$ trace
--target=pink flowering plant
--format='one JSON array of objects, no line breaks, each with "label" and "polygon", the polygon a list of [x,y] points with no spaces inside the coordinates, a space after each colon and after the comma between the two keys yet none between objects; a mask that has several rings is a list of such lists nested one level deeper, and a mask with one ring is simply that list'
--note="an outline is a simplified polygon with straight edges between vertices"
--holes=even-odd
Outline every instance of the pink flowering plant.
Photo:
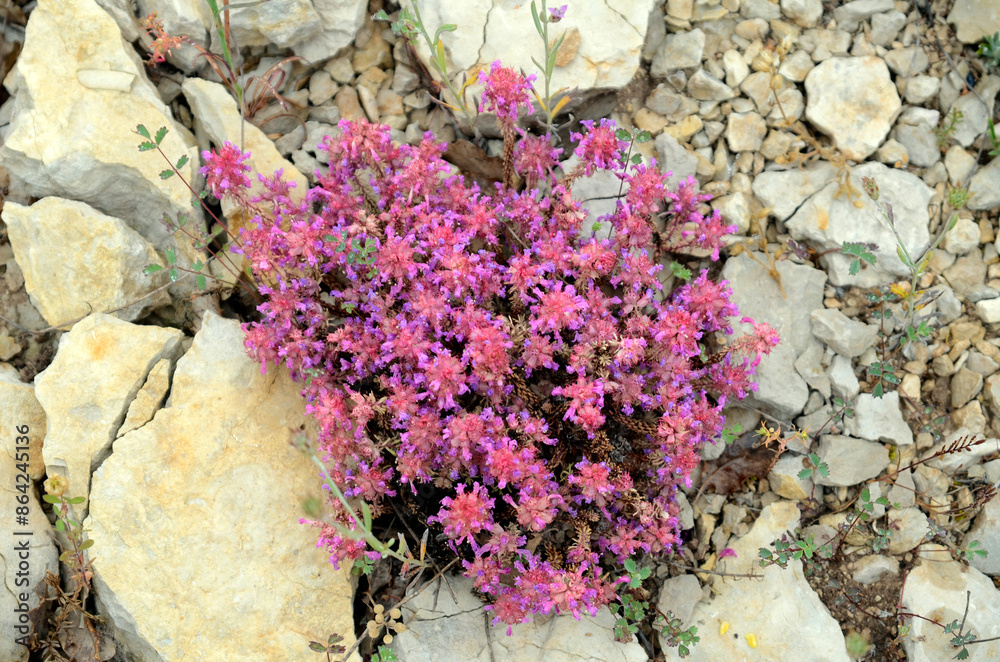
[{"label": "pink flowering plant", "polygon": [[[739,317],[726,284],[711,281],[706,270],[686,281],[662,267],[697,251],[717,259],[722,236],[735,230],[701,211],[705,199],[691,177],[671,190],[665,172],[627,159],[629,145],[611,122],[585,123],[577,139],[578,166],[560,174],[560,150],[516,127],[519,112],[529,109],[530,80],[497,63],[481,76],[483,109],[497,113],[506,140],[522,137],[516,149],[504,150],[508,164],[529,186],[518,191],[507,181],[488,191],[452,172],[429,133],[418,146],[393,144],[388,127],[342,120],[340,137],[324,139],[330,171],[296,204],[279,176],[261,177],[266,193],[251,198],[244,154],[230,144],[207,155],[203,173],[213,194],[253,210],[253,229],[244,228],[233,250],[243,254],[263,299],[258,320],[245,325],[247,352],[266,367],[283,364],[302,385],[308,411],[318,423],[317,453],[336,493],[330,499],[331,520],[312,522],[334,565],[372,562],[388,551],[367,532],[381,515],[396,514],[416,530],[432,527],[431,554],[455,556],[487,601],[495,623],[513,625],[550,612],[590,615],[616,600],[621,577],[610,571],[636,555],[667,554],[679,546],[677,487],[690,484],[699,446],[721,435],[723,405],[752,391],[754,369],[779,339],[765,323],[736,339],[729,321]],[[574,179],[609,170],[623,182],[615,212],[592,219],[570,191]],[[597,238],[593,222],[610,226],[610,236]]]}]

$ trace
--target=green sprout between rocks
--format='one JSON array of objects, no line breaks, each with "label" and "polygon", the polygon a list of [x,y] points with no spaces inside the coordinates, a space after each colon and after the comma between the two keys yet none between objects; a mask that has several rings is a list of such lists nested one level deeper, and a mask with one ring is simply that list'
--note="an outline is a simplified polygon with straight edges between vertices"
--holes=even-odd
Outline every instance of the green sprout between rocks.
[{"label": "green sprout between rocks", "polygon": [[[642,582],[650,577],[652,571],[647,567],[639,567],[634,559],[630,558],[624,562],[625,574],[621,583],[621,590],[618,603],[610,603],[609,607],[616,620],[614,627],[615,640],[624,643],[631,641],[634,635],[642,636],[638,625],[647,618],[650,603],[644,598],[649,594],[642,589]],[[656,613],[653,623],[653,630],[660,629],[663,644],[669,647],[677,647],[679,656],[683,659],[690,654],[690,649],[700,641],[696,625],[683,630],[681,620],[669,611],[664,613],[654,606]]]},{"label": "green sprout between rocks", "polygon": [[984,37],[982,42],[977,50],[977,54],[982,56],[988,66],[995,68],[1000,67],[1000,30],[991,36]]},{"label": "green sprout between rocks", "polygon": [[941,121],[941,125],[933,129],[939,149],[945,149],[952,137],[958,126],[964,119],[964,112],[957,108],[952,108],[950,112]]}]

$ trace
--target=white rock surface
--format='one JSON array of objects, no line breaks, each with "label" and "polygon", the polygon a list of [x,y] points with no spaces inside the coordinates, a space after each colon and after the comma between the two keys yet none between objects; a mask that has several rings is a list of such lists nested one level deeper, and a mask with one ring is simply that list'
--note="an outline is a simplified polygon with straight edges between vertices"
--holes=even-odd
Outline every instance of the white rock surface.
[{"label": "white rock surface", "polygon": [[[196,147],[185,142],[183,134],[145,74],[144,65],[131,45],[124,42],[116,22],[92,0],[40,0],[27,26],[24,46],[12,75],[17,94],[9,132],[0,151],[0,163],[11,172],[11,185],[21,193],[39,198],[52,195],[85,202],[108,215],[119,218],[160,249],[175,242],[161,223],[162,213],[192,212],[190,192],[177,176],[163,181],[158,175],[166,165],[157,153],[137,151],[142,138],[128,131],[143,123],[151,133],[163,125],[169,130],[160,147],[175,162],[184,155],[190,160],[179,170],[189,182],[193,181],[199,160]],[[113,89],[91,89],[80,82],[79,71],[100,71],[134,76],[129,93]],[[191,248],[179,241],[179,252],[186,256]],[[197,208],[192,217],[201,218]]]},{"label": "white rock surface", "polygon": [[819,444],[815,451],[828,466],[829,475],[825,477],[815,471],[813,478],[817,484],[835,486],[853,486],[876,477],[889,465],[889,453],[882,444],[840,435],[822,435],[819,440]]},{"label": "white rock surface", "polygon": [[[323,550],[316,548],[316,530],[298,523],[304,499],[322,494],[311,463],[290,445],[293,433],[308,424],[299,390],[282,369],[264,373],[246,356],[239,324],[208,312],[188,352],[177,361],[167,406],[157,411],[152,421],[116,440],[112,454],[94,474],[90,515],[85,523],[99,553],[95,581],[98,606],[111,622],[116,636],[136,659],[166,661],[249,659],[316,662],[308,643],[336,632],[353,642],[352,589],[345,572],[335,571]],[[81,364],[68,373],[81,383],[91,383],[100,373],[91,366]],[[155,363],[156,353],[149,351],[145,361]]]},{"label": "white rock surface", "polygon": [[173,358],[179,350],[182,333],[176,329],[134,325],[104,314],[94,314],[78,322],[71,331],[61,336],[57,355],[47,369],[35,377],[36,395],[48,418],[44,449],[45,464],[49,475],[58,474],[69,477],[69,496],[89,496],[91,472],[107,457],[117,432],[126,416],[128,407],[145,381],[150,369],[162,358]]},{"label": "white rock surface", "polygon": [[[911,255],[918,255],[930,244],[928,203],[935,192],[913,174],[877,163],[868,163],[851,169],[850,183],[854,188],[854,200],[850,201],[842,192],[835,197],[840,182],[831,182],[807,200],[785,224],[795,241],[806,241],[819,252],[834,249],[838,250],[822,257],[821,262],[826,268],[832,284],[861,287],[870,287],[909,276],[909,271],[897,257],[896,241],[891,229],[862,191],[861,176],[874,177],[880,188],[881,201],[892,205],[897,229]],[[838,252],[844,242],[871,242],[878,245],[876,265],[867,267],[854,276],[849,274],[850,258]]]},{"label": "white rock surface", "polygon": [[973,44],[977,43],[986,36],[991,36],[1000,29],[1000,6],[992,0],[956,0],[947,18],[948,22],[954,24],[957,37],[966,44]]},{"label": "white rock surface", "polygon": [[614,618],[607,609],[601,609],[596,617],[584,616],[578,621],[568,614],[538,618],[531,623],[514,626],[509,638],[505,626],[489,626],[491,631],[487,636],[487,613],[483,609],[484,603],[472,593],[473,580],[459,576],[449,576],[447,580],[457,599],[456,603],[447,587],[429,587],[401,608],[407,631],[393,641],[392,645],[400,662],[517,662],[525,661],[566,662],[645,662],[649,658],[639,643],[621,644],[613,641]]},{"label": "white rock surface", "polygon": [[[773,565],[762,570],[758,564],[758,549],[769,546],[784,533],[793,531],[799,524],[799,511],[794,502],[780,501],[764,508],[749,532],[730,545],[737,556],[721,559],[716,569],[728,573],[745,573],[754,570],[761,579],[751,580],[712,576],[715,597],[698,603],[688,624],[697,625],[701,641],[695,646],[691,660],[795,660],[803,662],[845,662],[849,660],[839,625],[832,617],[804,577],[800,560],[791,561],[785,570]],[[664,652],[666,660],[680,660],[676,648],[666,648]],[[756,637],[756,649],[751,648],[746,638],[750,633]],[[722,622],[730,623],[725,635],[719,633]]]},{"label": "white rock surface", "polygon": [[807,101],[806,116],[818,129],[832,138],[836,147],[849,159],[859,161],[874,153],[887,135],[901,108],[900,98],[884,61],[877,57],[829,58],[810,71],[805,80]]},{"label": "white rock surface", "polygon": [[[550,36],[554,38],[575,28],[580,32],[580,45],[576,56],[563,67],[556,66],[552,81],[553,89],[578,87],[581,92],[595,88],[620,88],[632,79],[639,65],[642,48],[654,0],[614,0],[610,2],[589,2],[571,4],[562,21],[550,27]],[[543,47],[535,29],[530,12],[530,3],[454,2],[447,0],[430,0],[421,4],[420,11],[426,26],[457,24],[461,28],[442,37],[454,67],[450,70],[471,72],[475,67],[489,68],[491,62],[503,60],[504,65],[530,73],[537,70],[531,61],[532,56],[539,60],[543,57]],[[427,62],[426,44],[420,43],[419,51]],[[511,44],[519,44],[520,48],[512,49]]]},{"label": "white rock surface", "polygon": [[972,558],[971,563],[979,571],[992,576],[1000,576],[1000,499],[994,498],[987,503],[976,517],[973,525],[964,537],[962,548],[967,549],[972,541],[979,541],[978,549],[986,551],[986,556],[977,555]]},{"label": "white rock surface", "polygon": [[845,420],[845,429],[851,435],[868,440],[889,443],[899,446],[913,444],[913,433],[903,417],[898,391],[886,391],[880,399],[868,393],[859,395],[854,404],[855,416]]},{"label": "white rock surface", "polygon": [[16,258],[24,276],[24,286],[36,308],[50,325],[62,325],[94,312],[117,311],[110,314],[127,321],[138,319],[151,309],[170,302],[165,289],[152,296],[145,296],[166,283],[166,271],[151,275],[144,274],[144,268],[151,264],[166,265],[163,260],[143,237],[120,220],[105,215],[85,203],[54,197],[47,197],[28,207],[7,201],[2,214]]},{"label": "white rock surface", "polygon": [[[732,301],[738,305],[741,316],[749,316],[756,322],[768,322],[780,333],[781,343],[757,367],[758,390],[750,399],[773,411],[776,416],[787,419],[799,414],[808,397],[808,388],[805,381],[796,373],[794,363],[813,341],[811,334],[811,311],[822,308],[822,295],[826,277],[821,271],[787,261],[778,261],[777,268],[785,288],[784,297],[778,283],[761,263],[742,254],[727,261],[720,277],[728,281],[733,291]],[[749,325],[744,325],[743,332],[749,331]],[[766,262],[766,258],[760,255],[759,260]]]}]

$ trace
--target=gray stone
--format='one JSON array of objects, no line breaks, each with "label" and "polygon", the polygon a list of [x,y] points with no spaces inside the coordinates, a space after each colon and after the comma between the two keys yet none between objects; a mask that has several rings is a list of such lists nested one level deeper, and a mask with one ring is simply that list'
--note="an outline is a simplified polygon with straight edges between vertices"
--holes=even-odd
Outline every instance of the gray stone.
[{"label": "gray stone", "polygon": [[[910,271],[897,256],[895,235],[885,220],[863,193],[861,177],[868,176],[877,180],[881,195],[880,201],[890,203],[893,209],[896,228],[911,255],[920,255],[930,244],[928,205],[934,192],[913,174],[876,163],[867,163],[851,169],[850,182],[857,193],[858,206],[844,195],[835,195],[840,187],[838,181],[829,183],[803,203],[786,223],[787,230],[796,241],[806,241],[818,251],[835,250],[820,258],[833,284],[861,287],[870,287],[909,277]],[[878,262],[854,275],[849,274],[850,258],[839,252],[844,242],[874,242],[879,248],[875,253]]]},{"label": "gray stone", "polygon": [[925,103],[936,96],[940,89],[940,79],[933,76],[918,75],[905,80],[904,86],[905,90],[904,97],[907,103],[916,105],[920,105]]},{"label": "gray stone", "polygon": [[733,98],[736,94],[730,87],[707,72],[703,69],[699,69],[688,81],[687,90],[688,94],[693,98],[700,101],[722,101]]},{"label": "gray stone", "polygon": [[862,585],[868,585],[876,582],[888,575],[899,575],[899,560],[895,558],[876,554],[872,554],[862,558],[855,562],[855,567],[852,573],[852,579],[856,582]]},{"label": "gray stone", "polygon": [[813,311],[811,317],[813,335],[833,349],[837,354],[850,358],[860,356],[863,352],[874,344],[878,333],[878,326],[862,323],[847,317],[837,309],[821,309]]},{"label": "gray stone", "polygon": [[672,91],[668,85],[664,83],[653,89],[647,98],[645,104],[650,110],[672,122],[679,122],[691,115],[698,112],[699,106],[697,102],[690,98]]},{"label": "gray stone", "polygon": [[682,628],[686,628],[696,605],[703,597],[703,590],[699,581],[694,575],[686,574],[667,579],[662,584],[657,604],[658,609],[663,613],[672,612],[673,616],[681,620]]},{"label": "gray stone", "polygon": [[407,632],[393,641],[393,648],[400,662],[422,662],[433,659],[442,662],[518,662],[529,659],[576,660],[619,660],[623,662],[645,662],[647,657],[641,645],[634,640],[627,645],[614,642],[613,628],[615,620],[607,609],[601,609],[595,617],[585,616],[577,621],[570,613],[552,617],[535,617],[534,622],[513,626],[509,637],[505,626],[487,626],[489,613],[483,611],[484,603],[472,593],[473,581],[464,577],[448,576],[449,588],[425,590],[401,607]]},{"label": "gray stone", "polygon": [[[964,632],[974,632],[978,640],[1000,637],[1000,622],[995,616],[1000,610],[1000,593],[988,577],[973,567],[969,568],[953,560],[950,550],[941,545],[927,544],[921,548],[919,565],[908,572],[901,599],[901,607],[909,613],[924,614],[933,613],[939,623],[946,624],[964,619]],[[910,635],[904,639],[903,648],[910,662],[935,662],[954,658],[956,649],[950,643],[955,635],[946,633],[937,624],[918,619],[912,619]],[[995,640],[968,647],[970,659],[987,660],[1000,660],[1000,641]]]},{"label": "gray stone", "polygon": [[848,434],[868,440],[889,443],[897,446],[912,445],[914,435],[902,415],[898,391],[885,392],[881,398],[877,398],[870,394],[860,394],[855,401],[855,416],[844,423]]},{"label": "gray stone", "polygon": [[906,508],[914,506],[916,498],[914,481],[912,473],[909,468],[898,473],[894,482],[893,486],[889,491],[887,497],[890,503],[895,508]]},{"label": "gray stone", "polygon": [[[967,148],[988,129],[988,120],[992,115],[994,107],[994,100],[1000,88],[1000,76],[988,75],[982,77],[976,86],[976,91],[980,94],[968,94],[959,96],[948,111],[960,110],[963,114],[963,119],[957,125],[951,136],[955,143]],[[983,105],[980,96],[987,102],[987,106]]]},{"label": "gray stone", "polygon": [[996,372],[1000,367],[1000,365],[993,359],[974,350],[970,352],[966,365],[969,370],[980,374],[986,377]]},{"label": "gray stone", "polygon": [[785,58],[779,69],[779,74],[791,81],[796,82],[803,82],[810,71],[815,66],[810,56],[804,51],[800,50],[796,50]]},{"label": "gray stone", "polygon": [[906,147],[910,164],[923,167],[931,166],[939,161],[941,156],[934,130],[937,124],[939,112],[924,109],[910,108],[899,119],[894,132],[895,138]]},{"label": "gray stone", "polygon": [[961,297],[967,297],[970,293],[974,292],[983,285],[987,272],[987,267],[983,259],[983,252],[978,247],[955,260],[954,264],[944,270],[943,275],[955,294]]},{"label": "gray stone", "polygon": [[971,560],[972,566],[984,573],[991,576],[1000,576],[1000,499],[994,498],[987,503],[976,517],[972,526],[965,536],[962,545],[966,550],[974,540],[979,542],[978,549],[987,552],[987,556],[975,555]]},{"label": "gray stone", "polygon": [[954,24],[958,39],[967,44],[976,44],[985,37],[991,36],[1000,29],[1000,7],[991,0],[956,0],[947,18],[948,22]]},{"label": "gray stone", "polygon": [[821,344],[814,343],[801,353],[795,363],[795,368],[798,373],[810,386],[821,394],[823,398],[828,399],[831,395],[831,385],[830,380],[822,364],[822,360],[824,352]]},{"label": "gray stone", "polygon": [[754,178],[752,187],[754,194],[763,205],[771,209],[771,215],[778,220],[786,220],[810,197],[832,181],[837,174],[837,168],[824,160],[803,168],[795,168],[788,170],[773,170],[762,172]]},{"label": "gray stone", "polygon": [[810,28],[816,26],[823,13],[823,6],[821,0],[781,0],[780,5],[781,10],[785,16],[801,27]]},{"label": "gray stone", "polygon": [[893,0],[855,0],[837,7],[833,12],[839,29],[853,32],[857,30],[859,23],[878,13],[894,10]]},{"label": "gray stone", "polygon": [[668,35],[662,48],[657,53],[652,62],[650,72],[654,77],[663,78],[674,70],[700,67],[705,43],[705,33],[701,30],[696,28],[689,31],[676,33]]},{"label": "gray stone", "polygon": [[[738,305],[741,315],[749,316],[757,322],[767,322],[779,331],[782,341],[769,356],[764,357],[757,370],[759,388],[751,399],[781,418],[789,419],[795,416],[805,404],[808,397],[808,386],[795,372],[794,364],[800,354],[813,342],[810,335],[811,321],[809,316],[812,310],[822,307],[822,292],[826,277],[821,271],[786,261],[779,261],[776,268],[783,282],[796,285],[786,287],[784,297],[777,282],[769,274],[765,267],[745,255],[740,255],[726,261],[721,277],[729,282],[733,290],[732,301]],[[744,334],[750,330],[749,325],[742,325]]]},{"label": "gray stone", "polygon": [[893,73],[905,77],[915,76],[921,73],[927,69],[929,65],[929,59],[923,48],[913,46],[905,48],[891,50],[886,53],[884,57],[886,64]]},{"label": "gray stone", "polygon": [[970,175],[976,167],[976,157],[958,145],[952,145],[947,151],[944,158],[944,162],[949,175],[949,180],[952,185],[968,185]]},{"label": "gray stone", "polygon": [[728,225],[735,225],[737,229],[735,234],[742,235],[748,232],[750,225],[750,206],[745,195],[740,192],[729,195],[720,197],[712,200],[712,208],[720,211],[723,222]]},{"label": "gray stone", "polygon": [[979,225],[970,219],[966,218],[960,218],[952,229],[947,232],[942,239],[940,246],[945,250],[955,255],[963,255],[967,253],[978,246],[981,235]]},{"label": "gray stone", "polygon": [[659,168],[665,173],[670,171],[671,175],[667,182],[669,187],[674,187],[683,180],[696,174],[698,161],[697,156],[683,147],[674,137],[664,133],[656,137],[655,142]]},{"label": "gray stone", "polygon": [[761,19],[768,21],[779,19],[781,15],[781,9],[776,2],[772,2],[769,0],[741,0],[740,7],[740,14],[749,19]]},{"label": "gray stone", "polygon": [[892,10],[887,12],[876,14],[871,18],[871,28],[870,39],[872,43],[878,46],[888,47],[896,37],[896,36],[906,23],[906,15],[899,11]]},{"label": "gray stone", "polygon": [[969,210],[988,210],[1000,206],[1000,158],[994,158],[989,164],[975,172],[968,181],[969,191],[972,195],[968,203]]},{"label": "gray stone", "polygon": [[1000,375],[993,375],[985,379],[985,388],[983,392],[984,399],[992,411],[994,415],[1000,415]]},{"label": "gray stone", "polygon": [[952,408],[957,409],[965,404],[978,394],[982,390],[983,384],[983,375],[972,371],[963,366],[951,379],[951,402]]},{"label": "gray stone", "polygon": [[851,359],[839,355],[834,357],[828,370],[828,374],[831,386],[832,394],[846,400],[853,400],[858,394],[860,390],[860,384],[854,371]]},{"label": "gray stone", "polygon": [[890,512],[888,519],[889,528],[892,533],[890,538],[888,550],[890,554],[898,555],[911,551],[924,541],[931,528],[927,517],[919,508],[911,507]]},{"label": "gray stone", "polygon": [[888,452],[884,446],[878,443],[839,435],[822,435],[816,451],[822,462],[826,463],[829,469],[829,475],[825,477],[816,472],[813,477],[816,484],[834,486],[853,486],[876,477],[888,466],[889,460]]}]

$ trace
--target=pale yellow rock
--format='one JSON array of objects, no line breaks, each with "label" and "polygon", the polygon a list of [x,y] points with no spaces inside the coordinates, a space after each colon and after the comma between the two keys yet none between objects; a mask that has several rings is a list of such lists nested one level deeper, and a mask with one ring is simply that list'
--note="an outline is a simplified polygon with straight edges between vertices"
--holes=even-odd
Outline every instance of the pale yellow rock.
[{"label": "pale yellow rock", "polygon": [[703,125],[701,118],[696,115],[692,115],[677,123],[664,129],[663,133],[671,136],[680,142],[685,142],[701,130]]},{"label": "pale yellow rock", "polygon": [[165,269],[159,274],[145,275],[144,270],[147,265],[167,266],[151,244],[120,220],[106,215],[81,202],[54,197],[47,197],[28,207],[7,201],[2,214],[16,258],[24,276],[25,288],[35,306],[50,325],[63,325],[95,312],[107,312],[127,321],[137,319],[151,309],[170,302],[165,290],[146,296],[167,282]]},{"label": "pale yellow rock", "polygon": [[316,662],[316,654],[308,649],[309,640],[323,640],[333,631],[344,635],[348,646],[353,642],[352,589],[346,572],[334,570],[325,551],[316,548],[317,529],[298,523],[304,499],[322,495],[314,466],[289,444],[300,426],[309,426],[298,384],[293,383],[285,370],[271,367],[265,375],[246,355],[239,323],[207,313],[190,349],[176,364],[169,403],[149,423],[115,441],[113,453],[94,474],[90,516],[86,523],[100,556],[95,565],[98,602],[111,621],[117,636],[139,660],[199,662],[261,661]]},{"label": "pale yellow rock", "polygon": [[[191,212],[191,193],[178,176],[163,180],[158,175],[167,165],[157,152],[141,152],[136,148],[143,139],[127,130],[143,123],[151,133],[162,127],[169,129],[160,147],[173,163],[185,155],[189,161],[179,169],[184,178],[192,182],[199,161],[196,145],[186,143],[166,106],[146,76],[144,66],[131,44],[124,42],[117,24],[94,0],[39,0],[25,31],[25,40],[12,83],[18,93],[8,135],[0,151],[0,159],[12,175],[12,186],[22,194],[39,198],[51,195],[84,201],[105,213],[120,218],[158,247],[174,244],[173,239],[161,223],[162,213]],[[180,252],[187,256],[189,248],[181,241]],[[133,79],[125,93],[125,79]]]},{"label": "pale yellow rock", "polygon": [[170,387],[171,360],[162,358],[150,371],[145,382],[130,405],[125,420],[117,434],[120,437],[148,423],[162,403]]},{"label": "pale yellow rock", "polygon": [[69,477],[69,496],[88,496],[91,473],[107,454],[128,407],[145,381],[150,369],[162,358],[175,356],[183,333],[176,329],[134,325],[103,314],[94,314],[82,320],[61,337],[55,359],[35,380],[35,394],[47,417],[48,423],[43,452],[48,475],[56,473]]},{"label": "pale yellow rock", "polygon": [[[32,480],[38,481],[45,474],[45,467],[42,455],[42,444],[46,434],[46,420],[45,411],[36,399],[34,385],[21,382],[17,371],[10,366],[0,366],[0,412],[4,412],[0,419],[0,439],[13,441],[18,436],[29,436],[29,472]],[[27,426],[28,435],[23,435],[16,428]]]}]

